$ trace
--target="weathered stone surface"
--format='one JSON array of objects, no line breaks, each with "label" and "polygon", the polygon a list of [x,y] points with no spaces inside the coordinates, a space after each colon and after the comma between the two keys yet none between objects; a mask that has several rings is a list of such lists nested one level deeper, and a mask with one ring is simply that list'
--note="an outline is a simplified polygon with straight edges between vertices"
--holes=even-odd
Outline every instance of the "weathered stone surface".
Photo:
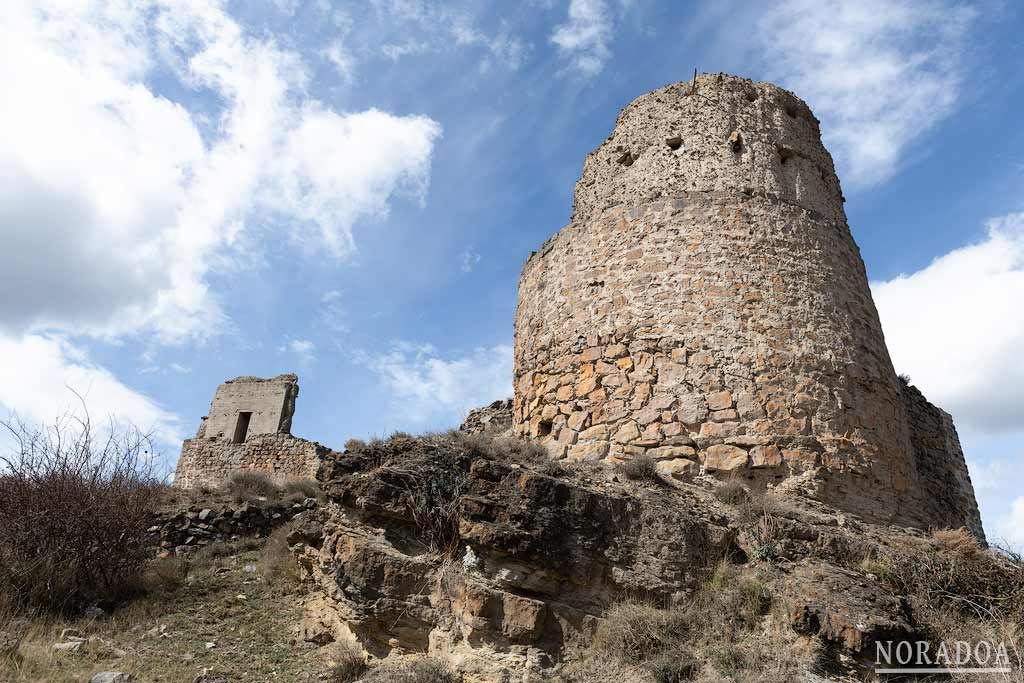
[{"label": "weathered stone surface", "polygon": [[89,683],[134,683],[136,679],[130,674],[123,672],[101,672],[94,675],[89,679]]},{"label": "weathered stone surface", "polygon": [[[481,668],[522,668],[530,657],[558,655],[572,645],[586,645],[608,603],[625,595],[642,595],[663,601],[699,580],[711,558],[720,557],[736,544],[733,530],[703,517],[687,498],[667,487],[647,498],[619,485],[589,483],[570,477],[554,478],[517,464],[483,459],[458,440],[437,438],[396,440],[334,459],[325,486],[330,503],[297,517],[287,540],[319,592],[309,598],[301,636],[319,644],[353,637],[372,654],[381,657],[396,649],[408,652],[460,652]],[[410,509],[409,487],[427,481],[455,487],[450,492],[458,496],[449,551],[457,549],[457,566],[441,552],[427,552],[420,523]],[[675,477],[685,476],[681,461],[671,466]],[[495,671],[472,680],[502,680]]]},{"label": "weathered stone surface", "polygon": [[506,399],[493,402],[487,406],[471,410],[459,428],[460,431],[471,433],[479,433],[487,431],[496,432],[504,432],[510,430],[512,421],[512,399]]},{"label": "weathered stone surface", "polygon": [[728,445],[713,445],[706,449],[704,455],[704,466],[707,471],[732,471],[746,466],[748,459],[747,451],[737,447]]},{"label": "weathered stone surface", "polygon": [[[661,88],[635,99],[621,112],[611,136],[587,157],[576,189],[572,222],[532,254],[521,271],[516,319],[513,430],[527,436],[549,403],[591,413],[590,429],[606,426],[605,441],[630,444],[633,422],[643,428],[643,445],[655,446],[685,432],[703,450],[744,435],[762,438],[758,445],[794,453],[779,464],[775,449],[758,451],[753,463],[759,468],[773,467],[781,478],[811,473],[819,482],[812,488],[822,500],[880,520],[920,526],[967,526],[980,535],[974,495],[951,425],[907,403],[887,352],[860,255],[846,222],[841,189],[829,153],[821,143],[818,121],[801,99],[775,86],[715,73]],[[570,397],[553,393],[541,379],[555,375],[578,390]],[[617,373],[606,373],[603,364],[614,357]],[[656,396],[669,400],[663,407],[653,404]],[[935,505],[948,496],[953,505]]]}]

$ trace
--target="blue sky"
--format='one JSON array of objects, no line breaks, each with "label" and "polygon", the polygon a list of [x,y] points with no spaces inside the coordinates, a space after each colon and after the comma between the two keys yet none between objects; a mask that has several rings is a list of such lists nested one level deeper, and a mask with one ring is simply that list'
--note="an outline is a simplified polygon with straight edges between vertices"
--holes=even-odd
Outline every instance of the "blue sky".
[{"label": "blue sky", "polygon": [[610,133],[619,109],[645,91],[691,76],[695,68],[775,81],[806,99],[817,115],[843,181],[850,224],[866,262],[896,367],[957,419],[989,535],[1024,545],[1024,318],[1019,309],[1024,293],[1024,18],[1015,3],[903,0],[661,3],[638,0],[541,0],[501,3],[394,0],[228,2],[16,0],[0,7],[0,76],[5,84],[0,115],[0,359],[0,407],[31,419],[49,420],[72,402],[69,386],[86,395],[93,414],[115,414],[156,431],[171,466],[181,439],[194,431],[219,381],[241,374],[299,373],[301,390],[293,432],[337,447],[348,438],[457,425],[465,410],[510,393],[512,327],[518,271],[530,251],[567,222],[583,157]]}]

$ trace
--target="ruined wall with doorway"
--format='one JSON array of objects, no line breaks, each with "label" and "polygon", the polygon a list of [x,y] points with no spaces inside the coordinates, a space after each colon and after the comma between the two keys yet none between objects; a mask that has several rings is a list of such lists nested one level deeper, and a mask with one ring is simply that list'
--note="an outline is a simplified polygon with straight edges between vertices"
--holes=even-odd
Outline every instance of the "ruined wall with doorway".
[{"label": "ruined wall with doorway", "polygon": [[290,430],[299,388],[296,374],[283,374],[269,379],[245,376],[226,381],[217,388],[208,415],[203,417],[195,438],[185,440],[178,461],[174,483],[174,487],[220,486],[231,473],[237,471],[261,471],[277,479],[315,478],[321,460],[330,450],[318,443],[292,436]]}]

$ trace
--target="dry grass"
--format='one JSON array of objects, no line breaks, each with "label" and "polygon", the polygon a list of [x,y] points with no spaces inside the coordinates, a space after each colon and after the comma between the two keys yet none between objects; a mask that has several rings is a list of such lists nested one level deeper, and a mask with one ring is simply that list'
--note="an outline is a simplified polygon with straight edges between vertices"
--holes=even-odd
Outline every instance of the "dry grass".
[{"label": "dry grass", "polygon": [[626,602],[613,606],[606,614],[580,664],[571,667],[570,681],[653,681],[657,683],[672,683],[689,680],[743,680],[788,681],[811,664],[814,652],[804,651],[788,627],[768,636],[764,627],[771,605],[771,598],[764,583],[751,570],[743,571],[722,562],[687,603],[663,609],[649,604]]},{"label": "dry grass", "polygon": [[643,455],[639,455],[619,464],[616,468],[627,478],[634,481],[648,481],[662,483],[658,473],[656,461],[649,456]]},{"label": "dry grass", "polygon": [[281,496],[281,490],[268,475],[261,472],[249,470],[240,470],[230,474],[224,484],[225,491],[231,495],[236,502],[244,502],[256,500],[260,498],[275,499]]},{"label": "dry grass", "polygon": [[282,595],[294,593],[300,584],[302,576],[301,570],[295,558],[289,549],[287,539],[293,528],[294,524],[288,524],[276,529],[268,538],[262,552],[259,567],[264,580],[271,589]]},{"label": "dry grass", "polygon": [[[293,641],[292,627],[301,617],[301,608],[295,598],[282,595],[257,572],[261,551],[244,543],[221,547],[207,557],[186,559],[187,568],[175,567],[177,561],[169,561],[157,572],[176,577],[163,584],[160,591],[133,601],[100,618],[36,617],[25,631],[15,658],[0,659],[0,680],[9,683],[63,683],[87,680],[99,670],[129,671],[141,681],[173,683],[190,681],[207,669],[232,681],[289,681],[314,683],[326,667],[315,645]],[[80,655],[56,656],[51,648],[65,628],[73,628],[88,640]],[[222,554],[232,548],[237,554]]]},{"label": "dry grass", "polygon": [[358,680],[367,669],[366,658],[362,649],[353,642],[339,642],[332,645],[329,656],[330,660],[324,679],[328,683],[352,683]]},{"label": "dry grass", "polygon": [[283,484],[281,488],[283,495],[287,498],[293,498],[301,500],[308,498],[321,498],[323,494],[319,482],[312,479],[290,479]]},{"label": "dry grass", "polygon": [[546,449],[535,441],[511,436],[497,436],[492,433],[486,432],[470,434],[458,431],[453,431],[439,437],[453,439],[475,455],[490,460],[514,463],[535,467],[543,467],[553,460]]},{"label": "dry grass", "polygon": [[461,683],[462,677],[449,669],[444,663],[439,660],[428,657],[411,657],[396,661],[386,660],[371,670],[362,680],[366,683]]},{"label": "dry grass", "polygon": [[749,501],[751,497],[749,491],[744,487],[742,483],[735,479],[730,479],[718,485],[715,489],[715,495],[720,501],[729,505],[740,505]]}]

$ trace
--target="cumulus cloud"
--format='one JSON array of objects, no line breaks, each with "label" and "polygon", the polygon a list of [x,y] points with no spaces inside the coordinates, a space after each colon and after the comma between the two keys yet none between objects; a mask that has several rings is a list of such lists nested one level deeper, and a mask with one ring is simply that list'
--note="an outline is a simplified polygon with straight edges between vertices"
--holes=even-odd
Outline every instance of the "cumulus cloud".
[{"label": "cumulus cloud", "polygon": [[43,424],[50,423],[64,414],[81,415],[82,406],[75,394],[80,395],[93,421],[99,423],[112,416],[129,422],[145,432],[151,432],[156,440],[166,448],[177,447],[182,439],[178,418],[158,404],[120,382],[108,371],[92,362],[83,352],[61,338],[33,334],[14,339],[0,335],[0,357],[17,361],[0,363],[0,404],[24,419]]},{"label": "cumulus cloud", "polygon": [[1013,500],[1008,514],[998,522],[997,536],[994,540],[998,542],[1007,542],[1019,552],[1024,552],[1024,495]]},{"label": "cumulus cloud", "polygon": [[[5,136],[0,147],[0,223],[5,226],[5,249],[0,252],[0,287],[20,293],[0,304],[0,329],[10,334],[55,330],[106,337],[150,332],[169,342],[204,336],[224,315],[209,284],[210,273],[238,266],[239,246],[266,214],[280,214],[295,239],[321,245],[338,258],[353,250],[353,226],[360,219],[384,216],[389,198],[403,192],[421,198],[428,180],[430,155],[441,127],[423,116],[401,117],[378,111],[336,113],[308,96],[306,68],[297,54],[281,49],[271,40],[250,36],[216,2],[186,3],[156,0],[146,3],[6,3],[0,11],[0,76],[5,84],[5,106],[0,109],[0,128],[18,133]],[[174,100],[151,86],[162,78],[176,81]],[[211,98],[220,108],[208,111]]]},{"label": "cumulus cloud", "polygon": [[378,375],[385,387],[392,394],[392,405],[398,419],[415,425],[434,424],[454,424],[461,420],[469,410],[512,395],[512,346],[506,345],[475,349],[464,355],[445,358],[432,346],[397,343],[389,352],[377,354],[361,354],[357,360]]},{"label": "cumulus cloud", "polygon": [[570,59],[574,67],[585,75],[592,76],[600,72],[610,56],[609,44],[611,39],[614,20],[611,10],[605,0],[571,0],[568,9],[568,16],[566,22],[557,26],[551,36],[551,40],[563,55]]},{"label": "cumulus cloud", "polygon": [[1024,316],[1020,314],[1024,291],[1024,214],[1013,214],[989,221],[986,239],[942,255],[922,270],[871,285],[896,371],[909,374],[929,399],[953,414],[959,425],[985,432],[1019,430],[1024,424],[1024,365],[1019,358],[1024,345]]},{"label": "cumulus cloud", "polygon": [[957,102],[964,69],[965,38],[974,10],[940,0],[866,0],[854,3],[837,0],[788,0],[770,5],[756,26],[757,46],[769,77],[800,94],[823,121],[823,137],[837,159],[844,182],[856,187],[883,182],[896,171],[913,143],[951,112]]}]

